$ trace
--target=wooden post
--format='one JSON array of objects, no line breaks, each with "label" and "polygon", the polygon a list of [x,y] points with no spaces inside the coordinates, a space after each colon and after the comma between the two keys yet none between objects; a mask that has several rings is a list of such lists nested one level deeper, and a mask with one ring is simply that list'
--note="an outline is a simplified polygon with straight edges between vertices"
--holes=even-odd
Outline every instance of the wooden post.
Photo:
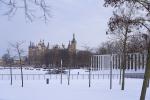
[{"label": "wooden post", "polygon": [[62,58],[61,60],[61,81],[60,79],[61,82],[60,83],[62,84],[62,69],[63,71],[62,64]]}]

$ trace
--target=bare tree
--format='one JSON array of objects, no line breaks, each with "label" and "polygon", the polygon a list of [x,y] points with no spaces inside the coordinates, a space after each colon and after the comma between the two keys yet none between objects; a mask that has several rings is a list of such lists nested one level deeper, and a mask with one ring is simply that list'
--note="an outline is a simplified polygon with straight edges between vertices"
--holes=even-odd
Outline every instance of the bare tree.
[{"label": "bare tree", "polygon": [[7,49],[7,53],[3,55],[2,60],[3,58],[3,62],[5,62],[5,65],[8,66],[9,66],[10,70],[10,84],[12,85],[13,78],[12,77],[12,65],[14,61],[13,62],[13,57],[11,57],[10,53],[10,49]]},{"label": "bare tree", "polygon": [[3,62],[3,66],[7,66],[8,64],[8,60],[10,57],[10,55],[6,53],[6,55],[5,53],[2,57]]},{"label": "bare tree", "polygon": [[0,10],[2,10],[4,14],[2,15],[8,15],[6,16],[11,17],[15,15],[18,10],[19,13],[19,10],[23,11],[26,19],[32,22],[35,18],[39,18],[42,19],[40,18],[44,19],[45,22],[49,20],[48,19],[51,17],[50,10],[50,6],[48,4],[48,0],[0,0],[0,4],[1,8],[4,8]]},{"label": "bare tree", "polygon": [[105,42],[104,42],[99,45],[99,47],[97,47],[96,52],[98,54],[109,54],[116,53],[120,52],[119,47],[119,41],[114,40],[110,40]]},{"label": "bare tree", "polygon": [[138,36],[134,35],[130,37],[127,49],[129,50],[127,50],[129,53],[142,52],[145,50],[146,50],[146,46],[144,42],[144,40],[139,34]]},{"label": "bare tree", "polygon": [[7,54],[9,55],[9,59],[8,62],[9,60],[10,72],[10,82],[11,80],[10,84],[12,85],[13,78],[12,75],[12,68],[13,58],[10,57],[10,49],[7,49]]},{"label": "bare tree", "polygon": [[89,46],[85,45],[83,46],[85,50],[84,50],[83,54],[84,52],[84,59],[86,59],[86,64],[87,62],[86,67],[88,68],[89,72],[88,79],[89,77],[89,87],[91,87],[91,66],[92,68],[91,62],[92,50]]},{"label": "bare tree", "polygon": [[125,10],[123,7],[121,7],[114,12],[113,13],[113,17],[110,18],[108,25],[109,29],[108,28],[107,34],[113,34],[111,35],[115,36],[116,39],[120,39],[118,40],[121,41],[122,47],[121,46],[122,51],[121,49],[122,55],[121,53],[122,57],[122,68],[121,68],[123,72],[122,73],[122,85],[121,89],[124,90],[125,80],[125,75],[126,63],[127,47],[128,38],[133,34],[133,30],[132,29],[134,26],[133,22],[132,24],[132,20],[134,17],[134,11],[133,6],[130,6],[129,4],[128,9]]},{"label": "bare tree", "polygon": [[[136,25],[140,25],[141,29],[142,29],[142,27],[146,28],[148,32],[148,35],[144,35],[146,38],[147,36],[146,40],[148,45],[150,44],[149,38],[150,30],[150,1],[148,0],[104,0],[105,2],[104,6],[106,6],[106,7],[110,5],[111,6],[115,8],[119,7],[126,3],[127,4],[131,4],[136,6],[134,7],[138,8],[136,9],[142,11],[143,13],[143,10],[146,12],[141,14],[145,14],[142,16],[138,16],[139,13],[135,14],[139,17],[134,21],[136,24]],[[144,77],[142,89],[141,94],[140,100],[145,100],[146,93],[147,87],[146,85],[149,79],[150,79],[150,74],[149,76],[150,70],[150,66],[149,61],[150,63],[150,56],[149,58],[150,52],[149,47],[147,50],[147,60],[145,72]],[[142,33],[144,33],[143,30],[142,31]]]},{"label": "bare tree", "polygon": [[10,45],[14,48],[16,53],[17,53],[17,57],[19,58],[19,64],[21,71],[21,82],[22,82],[21,86],[23,87],[24,85],[23,78],[23,74],[22,61],[23,63],[22,58],[24,51],[22,48],[22,46],[24,42],[17,42],[14,44],[11,43]]},{"label": "bare tree", "polygon": [[150,1],[148,0],[103,0],[105,1],[104,6],[106,7],[111,6],[115,8],[119,7],[126,3],[128,4],[132,4],[136,5],[137,10],[143,10],[144,9],[145,10],[147,15],[149,15],[150,13]]}]

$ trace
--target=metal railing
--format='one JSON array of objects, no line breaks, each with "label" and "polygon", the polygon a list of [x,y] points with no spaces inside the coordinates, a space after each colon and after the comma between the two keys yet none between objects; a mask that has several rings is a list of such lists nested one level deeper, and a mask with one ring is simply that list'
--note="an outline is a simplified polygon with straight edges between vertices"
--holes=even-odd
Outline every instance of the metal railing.
[{"label": "metal railing", "polygon": [[[56,80],[61,78],[61,75],[59,74],[24,74],[23,77],[24,75],[24,80],[44,80],[48,78],[51,79],[56,79]],[[70,79],[89,79],[89,74],[70,74]],[[110,74],[91,74],[91,79],[108,79],[110,78]],[[134,74],[128,73],[130,74],[126,74],[125,77],[128,78],[143,78],[143,74],[139,73],[138,74]],[[0,74],[0,80],[10,80],[11,76],[10,74]],[[21,79],[21,75],[19,74],[13,74],[12,76],[13,80],[19,80]],[[120,75],[121,74],[112,74],[112,78],[115,79],[119,79]],[[68,75],[67,74],[63,74],[62,77],[62,79],[67,79],[68,77]]]}]

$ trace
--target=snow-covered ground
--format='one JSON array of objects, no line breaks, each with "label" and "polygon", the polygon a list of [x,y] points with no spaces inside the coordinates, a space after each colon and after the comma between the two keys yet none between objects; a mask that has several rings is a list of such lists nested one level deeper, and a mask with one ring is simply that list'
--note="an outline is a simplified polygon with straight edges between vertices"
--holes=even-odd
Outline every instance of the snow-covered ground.
[{"label": "snow-covered ground", "polygon": [[[18,81],[13,82],[13,84],[11,87],[9,81],[0,81],[0,90],[1,88],[0,95],[0,100],[139,100],[142,83],[142,80],[138,79],[127,79],[126,82],[125,90],[123,91],[120,90],[120,87],[118,83],[118,80],[113,80],[113,88],[111,91],[109,88],[109,80],[107,79],[103,79],[105,80],[92,80],[92,84],[91,88],[88,88],[88,80],[72,80],[71,79],[69,87],[67,84],[67,80],[63,80],[63,84],[61,86],[60,81],[61,80],[50,80],[50,84],[47,85],[45,81],[46,80],[40,80],[36,81],[34,80],[26,81],[24,82],[24,86],[22,89],[21,85],[21,81],[18,80]],[[150,96],[150,88],[148,88],[146,99],[147,100],[149,100]]]},{"label": "snow-covered ground", "polygon": [[[16,80],[13,79],[13,83],[12,87],[10,84],[10,80],[6,79],[0,80],[0,90],[1,88],[0,95],[0,100],[139,100],[142,84],[143,79],[132,79],[128,78],[126,79],[125,90],[123,91],[120,90],[121,86],[119,84],[119,80],[116,78],[113,79],[113,87],[111,91],[109,88],[109,78],[99,79],[95,78],[91,80],[91,86],[89,89],[88,84],[88,78],[82,79],[81,78],[77,79],[73,79],[71,78],[69,87],[67,84],[67,78],[63,78],[63,83],[61,86],[60,81],[60,76],[58,76],[58,79],[50,79],[50,83],[46,85],[46,79],[36,80],[30,79],[32,80],[24,80],[24,86],[22,89],[21,85],[21,81],[20,79]],[[27,70],[23,69],[24,74],[44,74],[48,72],[43,69],[35,69]],[[71,70],[71,74],[77,74],[79,71],[79,74],[88,74],[87,70],[79,69],[75,69],[77,70]],[[0,74],[9,74],[10,69],[2,69],[2,66],[0,69]],[[149,100],[150,96],[150,88],[148,88],[146,98],[146,100]],[[109,73],[109,70],[104,70],[106,71],[92,72],[94,74],[101,73]],[[18,69],[13,69],[13,74],[20,74],[20,70]],[[115,73],[119,73],[119,71],[112,71]]]},{"label": "snow-covered ground", "polygon": [[[32,68],[28,67],[30,68],[26,67],[28,68],[24,68],[23,73],[26,74],[46,74],[47,72],[47,70],[46,69],[38,68]],[[71,69],[71,74],[78,74],[79,71],[79,74],[88,74],[88,70],[86,69],[73,69],[72,71]],[[111,72],[108,70],[101,70],[95,71],[97,70],[92,70],[92,74],[108,74]],[[9,66],[7,69],[3,69],[5,68],[0,66],[0,74],[10,74],[10,71]],[[126,70],[126,73],[144,73],[145,70],[141,69],[136,71],[134,70]],[[13,72],[11,73],[16,74],[20,74],[20,72],[19,68],[13,68]],[[120,72],[120,70],[113,70],[112,73],[115,74],[119,74]],[[67,69],[66,71],[68,71]]]}]

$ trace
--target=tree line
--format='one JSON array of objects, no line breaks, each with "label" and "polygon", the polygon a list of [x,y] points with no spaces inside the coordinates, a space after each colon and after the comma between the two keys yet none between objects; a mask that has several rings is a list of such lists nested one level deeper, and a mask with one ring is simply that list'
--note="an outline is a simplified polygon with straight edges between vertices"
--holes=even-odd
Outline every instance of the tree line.
[{"label": "tree line", "polygon": [[[37,55],[36,54],[32,57],[31,58],[26,56],[26,57],[23,58],[23,55],[20,56],[21,60],[21,64],[25,66],[43,67],[48,68],[60,68],[61,64],[61,60],[62,60],[62,64],[63,68],[69,68],[67,67],[76,68],[89,67],[91,62],[90,57],[91,59],[92,53],[93,55],[92,51],[86,50],[78,50],[78,51],[74,53],[67,51],[69,50],[64,48],[62,49],[58,48],[54,46],[52,49],[47,49],[43,52],[41,54]],[[17,56],[13,56],[7,52],[2,56],[3,66],[8,66],[10,63],[9,59],[10,60],[11,58],[11,65],[14,66],[18,66],[19,64],[19,57]],[[18,61],[18,63],[15,63],[16,57]],[[12,49],[11,52],[13,52]],[[17,43],[19,43],[18,41]]]}]

